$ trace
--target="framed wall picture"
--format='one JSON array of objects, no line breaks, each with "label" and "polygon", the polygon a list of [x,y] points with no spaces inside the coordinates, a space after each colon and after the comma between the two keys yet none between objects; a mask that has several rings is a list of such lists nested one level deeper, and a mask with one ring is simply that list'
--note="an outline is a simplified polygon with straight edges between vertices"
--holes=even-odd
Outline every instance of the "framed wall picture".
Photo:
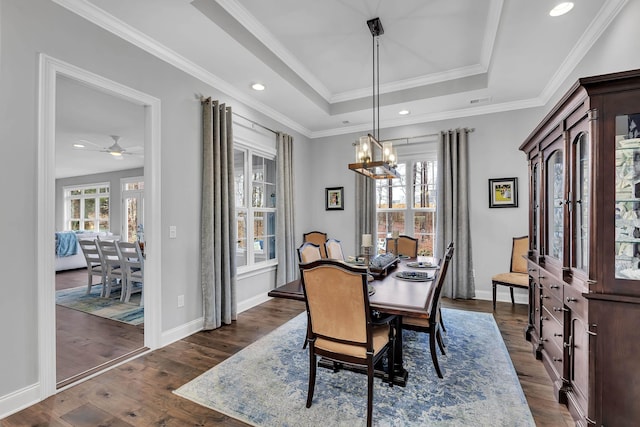
[{"label": "framed wall picture", "polygon": [[489,179],[489,208],[512,207],[518,207],[518,191],[517,178],[513,177],[514,178],[509,178]]},{"label": "framed wall picture", "polygon": [[344,187],[332,187],[325,189],[325,202],[326,210],[344,210],[344,199],[343,195],[344,191]]}]

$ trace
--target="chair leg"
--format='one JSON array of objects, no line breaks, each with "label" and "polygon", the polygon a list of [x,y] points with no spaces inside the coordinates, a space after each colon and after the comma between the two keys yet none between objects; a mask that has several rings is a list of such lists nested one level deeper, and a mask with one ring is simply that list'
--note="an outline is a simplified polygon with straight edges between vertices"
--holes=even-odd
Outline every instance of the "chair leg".
[{"label": "chair leg", "polygon": [[436,330],[432,330],[429,332],[430,338],[430,350],[432,359],[434,366],[435,369],[439,378],[443,378],[443,376],[437,359],[436,348]]},{"label": "chair leg", "polygon": [[133,284],[134,283],[130,281],[125,277],[124,276],[121,280],[121,296],[120,301],[128,303],[130,299],[131,295],[131,289]]},{"label": "chair leg", "polygon": [[442,355],[446,355],[444,348],[445,348],[443,341],[442,336],[439,329],[436,329],[436,338]]},{"label": "chair leg", "polygon": [[514,295],[513,288],[514,287],[510,286],[510,293],[512,305],[514,305],[515,304],[514,299]]},{"label": "chair leg", "polygon": [[492,288],[493,286],[492,292],[493,290],[493,309],[495,312],[496,306],[496,283],[493,283]]},{"label": "chair leg", "polygon": [[307,409],[311,407],[314,391],[316,376],[316,358],[314,353],[314,349],[311,345],[309,350],[310,358],[310,369],[309,376],[308,395],[306,405]]},{"label": "chair leg", "polygon": [[86,294],[90,294],[92,286],[93,286],[93,281],[90,267],[89,266],[87,267],[88,273],[88,286]]},{"label": "chair leg", "polygon": [[442,331],[445,333],[447,332],[444,324],[442,315],[441,308],[439,308],[439,314],[440,320],[439,320]]},{"label": "chair leg", "polygon": [[367,370],[368,381],[367,396],[367,427],[371,427],[372,425],[373,396],[374,381],[374,377],[373,356],[369,355],[368,365]]}]

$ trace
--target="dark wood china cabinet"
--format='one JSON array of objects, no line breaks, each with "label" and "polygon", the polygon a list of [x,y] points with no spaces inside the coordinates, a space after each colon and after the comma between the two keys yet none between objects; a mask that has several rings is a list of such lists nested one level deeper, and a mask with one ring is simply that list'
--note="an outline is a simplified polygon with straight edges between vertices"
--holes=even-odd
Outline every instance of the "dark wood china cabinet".
[{"label": "dark wood china cabinet", "polygon": [[640,426],[640,69],[580,79],[543,120],[519,148],[526,153],[529,163],[529,222],[530,248],[528,260],[530,278],[528,339],[532,344],[535,356],[541,360],[554,384],[557,400],[567,405],[578,426]]}]

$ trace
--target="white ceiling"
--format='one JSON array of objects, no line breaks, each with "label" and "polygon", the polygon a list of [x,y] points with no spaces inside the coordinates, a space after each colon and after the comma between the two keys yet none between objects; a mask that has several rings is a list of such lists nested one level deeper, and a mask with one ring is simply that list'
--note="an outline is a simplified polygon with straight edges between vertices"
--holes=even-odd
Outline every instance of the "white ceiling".
[{"label": "white ceiling", "polygon": [[[381,128],[544,105],[628,0],[575,0],[575,8],[566,15],[554,19],[547,14],[557,0],[386,0],[53,0],[69,9],[158,56],[272,118],[311,138],[370,130],[372,126],[372,36],[366,24],[367,19],[380,17],[385,32],[380,38],[380,116]],[[250,84],[260,81],[268,88],[262,92],[252,91]],[[400,109],[411,110],[410,116],[398,116]]]}]

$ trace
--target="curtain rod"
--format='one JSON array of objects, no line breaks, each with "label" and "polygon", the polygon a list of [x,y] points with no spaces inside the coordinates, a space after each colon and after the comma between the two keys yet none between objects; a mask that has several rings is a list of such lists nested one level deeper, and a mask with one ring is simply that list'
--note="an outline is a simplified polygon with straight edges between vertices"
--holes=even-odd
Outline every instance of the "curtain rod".
[{"label": "curtain rod", "polygon": [[[233,111],[232,112],[233,115],[241,118],[248,121],[249,122],[260,127],[277,135],[279,132],[273,130],[257,122],[239,114]],[[202,95],[200,95],[200,100],[202,104],[207,98],[206,98]]]},{"label": "curtain rod", "polygon": [[[381,142],[388,141],[407,141],[406,144],[410,144],[412,143],[408,140],[422,138],[436,137],[440,135],[440,133],[433,133],[429,134],[426,134],[407,137],[401,137],[397,138],[385,139],[381,140]],[[475,128],[466,128],[464,129],[467,133],[471,133],[475,131]]]}]

